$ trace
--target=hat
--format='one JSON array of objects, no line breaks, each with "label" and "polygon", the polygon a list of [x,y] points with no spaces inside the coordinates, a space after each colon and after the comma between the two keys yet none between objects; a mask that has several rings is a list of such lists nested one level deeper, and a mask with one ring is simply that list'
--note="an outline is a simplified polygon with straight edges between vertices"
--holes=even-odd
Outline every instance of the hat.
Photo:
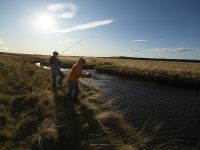
[{"label": "hat", "polygon": [[78,63],[84,63],[85,65],[86,61],[84,58],[80,57],[78,61]]},{"label": "hat", "polygon": [[59,55],[59,54],[56,50],[55,52],[54,50],[53,55]]}]

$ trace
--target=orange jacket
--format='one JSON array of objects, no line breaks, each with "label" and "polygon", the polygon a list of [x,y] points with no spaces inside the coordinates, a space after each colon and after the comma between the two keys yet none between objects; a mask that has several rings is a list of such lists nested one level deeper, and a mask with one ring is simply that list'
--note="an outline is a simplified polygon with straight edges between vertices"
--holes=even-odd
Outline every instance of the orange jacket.
[{"label": "orange jacket", "polygon": [[71,81],[78,82],[78,80],[80,77],[84,77],[84,75],[82,73],[82,67],[80,63],[75,63],[77,64],[74,64],[67,78],[68,81]]}]

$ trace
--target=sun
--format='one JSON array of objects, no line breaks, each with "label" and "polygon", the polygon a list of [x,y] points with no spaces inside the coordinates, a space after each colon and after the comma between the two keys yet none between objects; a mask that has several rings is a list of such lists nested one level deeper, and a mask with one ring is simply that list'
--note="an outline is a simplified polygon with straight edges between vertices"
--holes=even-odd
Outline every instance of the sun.
[{"label": "sun", "polygon": [[49,32],[53,30],[54,28],[55,30],[56,24],[56,23],[54,19],[50,14],[46,13],[40,13],[36,15],[35,16],[33,20],[33,22],[34,28],[38,30],[38,31],[45,32]]}]

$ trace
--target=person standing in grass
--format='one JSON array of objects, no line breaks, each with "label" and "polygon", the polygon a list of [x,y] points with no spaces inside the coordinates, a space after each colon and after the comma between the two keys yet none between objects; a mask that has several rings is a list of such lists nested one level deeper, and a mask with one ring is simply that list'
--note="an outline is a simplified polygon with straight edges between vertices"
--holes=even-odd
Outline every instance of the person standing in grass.
[{"label": "person standing in grass", "polygon": [[79,58],[78,62],[72,66],[74,67],[71,68],[71,70],[67,78],[68,90],[67,95],[66,93],[66,98],[71,98],[75,100],[79,99],[78,98],[79,90],[78,82],[78,79],[81,77],[85,78],[86,77],[90,77],[90,74],[86,73],[86,74],[82,72],[84,65],[85,67],[86,62],[84,58]]},{"label": "person standing in grass", "polygon": [[62,87],[62,80],[63,80],[65,76],[64,75],[61,71],[60,68],[61,62],[58,58],[59,53],[55,51],[54,50],[53,55],[54,56],[50,57],[49,62],[51,66],[51,70],[52,82],[52,86],[53,90],[56,90],[57,86],[56,85],[57,76],[59,76],[58,84],[59,83]]}]

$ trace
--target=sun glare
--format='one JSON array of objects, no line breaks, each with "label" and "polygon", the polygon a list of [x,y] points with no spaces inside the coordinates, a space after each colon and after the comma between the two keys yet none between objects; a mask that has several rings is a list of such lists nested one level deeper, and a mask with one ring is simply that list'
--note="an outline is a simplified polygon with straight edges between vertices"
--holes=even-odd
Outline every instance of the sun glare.
[{"label": "sun glare", "polygon": [[50,14],[46,13],[39,13],[41,14],[37,14],[34,18],[33,20],[34,28],[42,32],[49,32],[53,30],[54,29],[55,29],[56,24],[54,19]]}]

